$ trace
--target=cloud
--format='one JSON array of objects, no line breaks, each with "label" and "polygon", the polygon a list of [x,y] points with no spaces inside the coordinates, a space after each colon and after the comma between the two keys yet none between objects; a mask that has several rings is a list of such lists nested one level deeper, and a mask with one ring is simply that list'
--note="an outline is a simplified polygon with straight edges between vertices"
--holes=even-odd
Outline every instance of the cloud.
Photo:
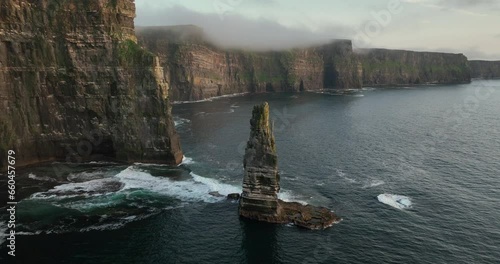
[{"label": "cloud", "polygon": [[439,4],[443,6],[460,7],[483,6],[488,5],[498,5],[498,1],[496,0],[439,0]]},{"label": "cloud", "polygon": [[332,25],[324,27],[319,31],[313,31],[306,29],[287,27],[276,22],[264,18],[256,19],[250,19],[236,14],[228,13],[221,19],[220,15],[215,13],[200,13],[181,6],[174,6],[157,10],[139,9],[137,11],[136,25],[143,26],[176,25],[190,24],[202,27],[204,32],[215,44],[226,47],[250,48],[256,50],[279,49],[285,49],[329,42],[333,39],[351,38],[355,33],[355,29],[346,26],[336,25]]},{"label": "cloud", "polygon": [[[315,26],[286,26],[269,17],[247,18],[239,12],[231,12],[225,13],[222,20],[219,12],[208,13],[197,11],[178,5],[173,6],[150,8],[138,7],[137,11],[136,26],[195,25],[202,28],[205,35],[216,45],[228,48],[243,48],[257,50],[279,50],[321,44],[330,42],[334,39],[352,39],[355,45],[362,47],[358,34],[372,17],[367,16],[368,20],[360,20],[358,26],[347,26],[340,22],[324,20],[310,22]],[[417,9],[411,9],[407,10],[417,10],[411,19],[398,20],[383,29],[379,35],[372,38],[365,48],[388,48],[413,50],[415,46],[421,48],[415,50],[463,53],[473,59],[500,59],[500,55],[493,44],[500,36],[490,31],[481,33],[481,38],[470,38],[465,41],[451,41],[445,37],[436,36],[437,30],[429,30],[436,27],[433,21],[426,14],[426,9],[419,13]],[[432,1],[430,0],[410,0],[415,4]],[[307,22],[308,13],[304,10],[304,16],[300,18]],[[450,24],[443,24],[443,30],[454,26]],[[464,28],[464,34],[469,34],[472,29]],[[448,49],[435,49],[439,47],[445,47],[448,42]],[[420,38],[415,38],[415,32],[419,33]],[[270,0],[252,0],[263,2]],[[489,20],[495,20],[491,16]],[[459,19],[463,18],[457,14]],[[434,2],[441,0],[432,0]]]},{"label": "cloud", "polygon": [[412,4],[417,4],[429,8],[437,9],[443,11],[451,11],[462,14],[466,15],[475,16],[489,16],[491,10],[496,10],[500,9],[500,5],[499,1],[495,0],[403,0],[404,2]]},{"label": "cloud", "polygon": [[451,53],[458,54],[463,54],[470,60],[500,60],[500,53],[493,54],[491,53],[487,53],[483,51],[478,47],[468,47],[464,49],[458,49],[450,48],[446,47],[442,48],[431,49],[423,47],[413,47],[408,50],[420,51],[437,52]]}]

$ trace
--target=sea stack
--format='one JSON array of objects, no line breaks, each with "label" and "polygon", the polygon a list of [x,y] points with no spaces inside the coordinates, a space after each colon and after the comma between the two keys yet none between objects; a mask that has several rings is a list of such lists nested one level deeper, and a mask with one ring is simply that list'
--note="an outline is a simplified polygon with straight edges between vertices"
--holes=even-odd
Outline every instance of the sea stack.
[{"label": "sea stack", "polygon": [[251,219],[273,223],[285,224],[290,223],[309,229],[323,229],[329,227],[340,219],[328,209],[295,203],[285,202],[278,199],[278,195],[280,188],[280,179],[278,167],[276,146],[272,128],[270,124],[269,115],[269,106],[267,102],[254,107],[250,123],[251,127],[250,137],[246,148],[244,160],[244,171],[243,190],[240,201],[239,208],[240,216]]}]

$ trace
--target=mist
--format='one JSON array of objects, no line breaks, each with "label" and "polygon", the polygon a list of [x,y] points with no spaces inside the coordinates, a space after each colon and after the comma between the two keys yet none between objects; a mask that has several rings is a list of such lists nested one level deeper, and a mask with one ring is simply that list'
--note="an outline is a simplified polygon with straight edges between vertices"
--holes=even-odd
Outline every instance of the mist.
[{"label": "mist", "polygon": [[181,6],[173,6],[173,7],[155,11],[137,10],[138,15],[135,23],[137,27],[149,26],[194,25],[202,28],[205,38],[210,42],[222,48],[238,48],[261,51],[264,50],[279,50],[303,47],[328,43],[338,39],[351,39],[354,34],[355,30],[346,26],[332,26],[316,32],[306,29],[290,28],[273,21],[264,18],[258,19],[249,19],[241,16],[230,14],[221,15],[214,13],[200,13],[193,11]]}]

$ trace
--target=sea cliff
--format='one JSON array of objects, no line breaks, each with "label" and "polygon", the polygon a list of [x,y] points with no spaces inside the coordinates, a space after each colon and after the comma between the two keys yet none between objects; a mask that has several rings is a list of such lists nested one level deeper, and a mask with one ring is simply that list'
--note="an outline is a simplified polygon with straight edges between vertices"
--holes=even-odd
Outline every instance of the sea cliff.
[{"label": "sea cliff", "polygon": [[201,29],[191,26],[181,27],[154,27],[142,28],[138,33],[139,42],[154,53],[158,54],[171,88],[170,94],[173,101],[186,101],[206,99],[212,97],[237,93],[250,93],[318,90],[329,88],[345,89],[354,88],[361,88],[361,65],[352,48],[351,40],[338,40],[326,45],[283,51],[270,51],[262,52],[219,48],[206,41]]},{"label": "sea cliff", "polygon": [[421,52],[401,50],[373,49],[368,50],[360,50],[360,57],[363,67],[363,86],[399,86],[429,84],[447,84],[470,83],[471,79],[471,75],[467,57],[462,54],[441,53],[431,52]]},{"label": "sea cliff", "polygon": [[6,151],[12,149],[16,151],[16,162],[20,166],[55,160],[81,161],[97,157],[106,157],[125,162],[137,161],[176,164],[182,160],[182,152],[170,111],[168,92],[169,88],[157,57],[137,44],[134,28],[135,6],[133,0],[96,0],[80,1],[76,0],[54,1],[3,0],[0,5],[0,169],[5,169]]},{"label": "sea cliff", "polygon": [[496,78],[500,78],[500,61],[487,61],[473,60],[469,62],[472,72],[472,77],[475,78],[491,79]]},{"label": "sea cliff", "polygon": [[248,51],[220,48],[212,44],[204,34],[202,29],[195,26],[177,26],[173,27],[145,27],[138,31],[139,42],[160,57],[160,63],[164,69],[170,86],[171,99],[175,101],[187,101],[200,100],[212,97],[238,93],[247,93],[320,90],[325,89],[356,89],[365,86],[400,86],[426,84],[443,84],[466,83],[471,82],[471,74],[467,59],[463,54],[458,54],[377,49],[354,51],[351,40],[339,40],[323,45],[279,51]]}]

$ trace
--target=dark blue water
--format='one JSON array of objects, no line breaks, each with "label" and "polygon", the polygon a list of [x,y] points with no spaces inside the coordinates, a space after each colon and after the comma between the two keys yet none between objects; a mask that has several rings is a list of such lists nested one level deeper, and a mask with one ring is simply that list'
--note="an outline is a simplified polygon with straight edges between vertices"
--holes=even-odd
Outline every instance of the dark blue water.
[{"label": "dark blue water", "polygon": [[[366,89],[361,92],[348,95],[324,93],[273,94],[251,95],[174,106],[174,113],[187,160],[182,166],[174,168],[161,166],[105,164],[83,164],[73,167],[71,173],[54,178],[53,165],[23,170],[20,182],[24,199],[20,204],[18,214],[20,222],[17,257],[18,263],[499,263],[500,252],[500,81],[476,81],[469,85],[443,86],[391,89]],[[321,231],[308,231],[291,226],[273,225],[239,219],[237,212],[237,203],[210,196],[208,192],[217,191],[223,194],[240,191],[244,146],[249,134],[249,122],[252,106],[264,101],[270,102],[282,176],[282,198],[329,207],[342,217],[343,221],[329,229]],[[380,202],[377,198],[381,194],[402,195],[412,202],[408,209]],[[1,258],[10,261],[3,250]]]}]

